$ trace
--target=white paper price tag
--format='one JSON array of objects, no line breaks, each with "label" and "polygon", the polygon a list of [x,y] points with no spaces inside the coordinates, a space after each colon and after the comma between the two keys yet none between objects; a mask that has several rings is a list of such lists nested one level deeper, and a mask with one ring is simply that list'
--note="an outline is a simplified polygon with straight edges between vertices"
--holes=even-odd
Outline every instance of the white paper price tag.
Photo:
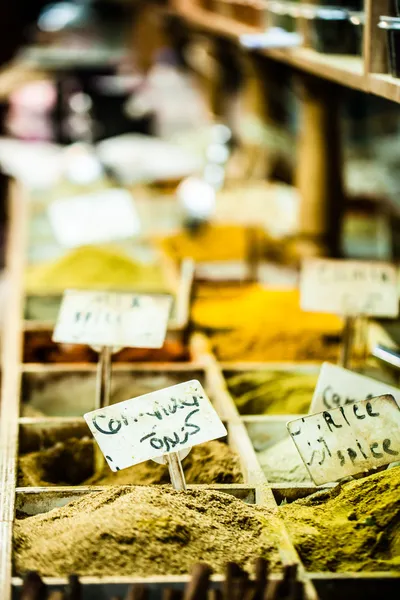
[{"label": "white paper price tag", "polygon": [[324,362],[322,366],[312,400],[309,413],[314,413],[325,410],[329,410],[378,396],[388,394],[392,395],[400,406],[400,390],[394,387],[376,380],[329,363]]},{"label": "white paper price tag", "polygon": [[399,309],[399,300],[397,290],[397,279],[395,267],[389,264],[376,262],[321,259],[308,259],[303,262],[300,282],[301,308],[305,311],[331,313],[349,316],[367,315],[365,316],[397,317]]},{"label": "white paper price tag", "polygon": [[120,470],[164,454],[180,451],[205,442],[225,436],[227,432],[219,417],[198,381],[193,380],[144,395],[101,409],[86,413],[84,417],[108,464],[113,471]]},{"label": "white paper price tag", "polygon": [[160,348],[164,343],[172,301],[171,296],[150,296],[127,293],[117,293],[65,290],[52,340],[60,343],[85,344],[98,346],[152,348]]},{"label": "white paper price tag", "polygon": [[109,242],[119,239],[126,239],[137,235],[140,230],[140,221],[131,196],[126,190],[115,188],[78,196],[55,200],[49,205],[48,215],[56,238],[61,245],[71,248],[83,245]]},{"label": "white paper price tag", "polygon": [[358,402],[351,405],[311,415],[288,423],[287,428],[312,479],[318,485],[335,481],[351,475],[355,475],[400,460],[400,409],[393,397],[389,395]]}]

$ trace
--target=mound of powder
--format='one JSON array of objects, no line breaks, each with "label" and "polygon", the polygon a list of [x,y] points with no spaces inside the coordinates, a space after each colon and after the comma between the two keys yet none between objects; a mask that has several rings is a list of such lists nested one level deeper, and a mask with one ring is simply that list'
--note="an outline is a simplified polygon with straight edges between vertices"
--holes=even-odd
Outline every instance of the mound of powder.
[{"label": "mound of powder", "polygon": [[278,535],[279,522],[275,512],[261,507],[248,505],[230,495],[208,490],[178,492],[166,487],[111,488],[105,491],[91,493],[80,499],[46,513],[16,520],[14,530],[14,570],[19,574],[35,569],[43,576],[64,576],[69,573],[91,576],[144,576],[187,573],[194,563],[206,560],[216,573],[222,573],[227,560],[234,561],[249,570],[258,556],[268,559],[273,568],[279,566]]}]

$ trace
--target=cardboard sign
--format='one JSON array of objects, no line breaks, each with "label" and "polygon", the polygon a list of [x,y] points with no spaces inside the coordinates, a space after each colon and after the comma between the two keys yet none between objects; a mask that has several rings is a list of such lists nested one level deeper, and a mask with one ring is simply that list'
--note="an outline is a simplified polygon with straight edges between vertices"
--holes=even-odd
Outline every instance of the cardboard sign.
[{"label": "cardboard sign", "polygon": [[137,235],[140,230],[140,221],[131,195],[126,190],[115,188],[68,198],[61,198],[52,202],[48,208],[48,215],[57,241],[64,247],[71,248],[87,244],[104,243],[119,239],[126,239]]},{"label": "cardboard sign", "polygon": [[151,296],[126,293],[117,293],[65,290],[52,340],[56,342],[97,346],[152,348],[160,348],[164,343],[172,301],[171,296]]},{"label": "cardboard sign", "polygon": [[303,311],[331,313],[347,316],[367,315],[366,316],[396,317],[399,313],[397,286],[397,279],[395,267],[387,263],[341,260],[319,259],[308,259],[303,262],[300,282],[301,302],[301,307]]},{"label": "cardboard sign", "polygon": [[208,441],[225,436],[227,432],[219,417],[198,381],[192,380],[97,410],[85,414],[84,417],[108,464],[114,472],[162,455],[183,450]]},{"label": "cardboard sign", "polygon": [[369,400],[365,400],[346,406],[308,416],[288,423],[287,428],[313,481],[318,485],[338,480],[400,460],[400,409],[393,397],[388,394]]},{"label": "cardboard sign", "polygon": [[315,413],[325,410],[329,410],[354,403],[363,400],[367,400],[380,395],[389,394],[393,396],[400,406],[400,390],[394,387],[371,378],[337,366],[326,362],[324,362],[321,368],[318,380],[311,403],[310,413]]}]

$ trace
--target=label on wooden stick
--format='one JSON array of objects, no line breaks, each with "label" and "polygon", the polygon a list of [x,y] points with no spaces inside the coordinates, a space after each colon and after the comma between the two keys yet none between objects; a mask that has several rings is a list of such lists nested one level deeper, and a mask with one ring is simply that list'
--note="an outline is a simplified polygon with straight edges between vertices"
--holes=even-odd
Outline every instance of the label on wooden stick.
[{"label": "label on wooden stick", "polygon": [[125,293],[98,292],[74,290],[65,290],[52,340],[61,343],[82,344],[97,346],[151,348],[160,348],[164,343],[172,300],[171,296],[150,296]]},{"label": "label on wooden stick", "polygon": [[305,311],[331,313],[348,316],[366,315],[367,316],[396,317],[399,313],[397,286],[397,277],[395,267],[386,263],[344,260],[318,259],[308,259],[303,262],[300,284],[301,300],[301,308]]},{"label": "label on wooden stick", "polygon": [[114,188],[73,197],[57,199],[50,204],[48,210],[49,219],[53,228],[55,236],[60,244],[66,247],[71,248],[87,244],[104,243],[119,239],[127,239],[136,235],[140,232],[140,220],[131,196],[126,190]]},{"label": "label on wooden stick", "polygon": [[349,476],[359,474],[383,466],[400,459],[400,409],[392,395],[386,395],[362,401],[350,405],[304,417],[288,423],[287,428],[312,479],[318,485],[335,481]]},{"label": "label on wooden stick", "polygon": [[194,380],[180,384],[124,401],[108,407],[86,413],[84,417],[108,464],[113,471],[120,470],[159,456],[174,452],[175,453],[205,442],[225,436],[227,431],[199,382]]},{"label": "label on wooden stick", "polygon": [[312,400],[309,413],[314,413],[325,410],[329,410],[354,403],[363,400],[368,400],[374,397],[386,394],[392,394],[400,406],[400,390],[394,387],[376,380],[329,363],[325,362],[322,366]]}]

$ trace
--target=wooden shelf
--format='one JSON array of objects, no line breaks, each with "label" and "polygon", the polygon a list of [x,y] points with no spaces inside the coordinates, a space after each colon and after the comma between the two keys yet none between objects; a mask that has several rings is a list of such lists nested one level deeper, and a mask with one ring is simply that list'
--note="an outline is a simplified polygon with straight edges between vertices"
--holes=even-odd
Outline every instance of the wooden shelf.
[{"label": "wooden shelf", "polygon": [[369,74],[369,80],[368,91],[373,94],[380,96],[400,104],[400,79],[397,79],[387,74]]},{"label": "wooden shelf", "polygon": [[315,75],[343,85],[364,91],[367,91],[367,81],[364,74],[363,61],[361,57],[351,56],[331,55],[321,54],[311,49],[303,48],[286,50],[262,50],[264,55],[286,63],[294,67]]},{"label": "wooden shelf", "polygon": [[[307,48],[258,50],[259,53],[303,71],[338,84],[382,97],[400,104],[400,79],[396,79],[387,74],[368,73],[366,66],[369,60],[362,57],[352,56],[330,55],[322,54]],[[230,39],[239,43],[240,36],[244,34],[259,33],[259,28],[243,24],[221,15],[207,11],[190,0],[176,0],[176,13],[195,29]]]}]

